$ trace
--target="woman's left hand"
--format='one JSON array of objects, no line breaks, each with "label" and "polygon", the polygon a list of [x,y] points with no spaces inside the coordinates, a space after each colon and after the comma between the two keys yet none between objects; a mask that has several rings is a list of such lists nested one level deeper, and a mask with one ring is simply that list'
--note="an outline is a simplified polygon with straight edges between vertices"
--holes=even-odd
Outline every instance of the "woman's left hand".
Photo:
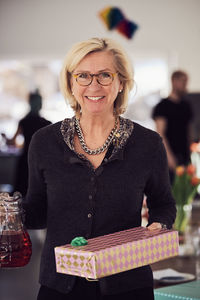
[{"label": "woman's left hand", "polygon": [[162,229],[162,227],[161,223],[155,222],[153,223],[146,228],[150,230]]}]

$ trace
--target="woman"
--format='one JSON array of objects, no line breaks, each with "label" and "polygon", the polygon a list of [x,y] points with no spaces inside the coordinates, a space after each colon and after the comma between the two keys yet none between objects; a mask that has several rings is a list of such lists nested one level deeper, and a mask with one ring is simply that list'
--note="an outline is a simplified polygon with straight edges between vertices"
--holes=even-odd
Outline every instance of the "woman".
[{"label": "woman", "polygon": [[149,230],[161,228],[163,223],[170,229],[175,218],[175,206],[170,189],[166,156],[160,136],[156,133],[120,116],[125,110],[127,105],[128,93],[133,85],[133,78],[131,64],[121,47],[111,40],[95,38],[75,45],[68,53],[61,72],[61,87],[64,97],[69,100],[71,105],[75,112],[75,116],[42,129],[33,136],[29,152],[29,165],[30,171],[29,186],[25,204],[27,226],[33,228],[47,227],[47,234],[41,261],[40,282],[41,286],[38,296],[38,300],[47,299],[75,299],[83,295],[89,299],[145,299],[153,299],[153,280],[150,266],[142,267],[129,271],[103,278],[96,282],[89,282],[82,278],[56,273],[54,247],[69,243],[75,236],[83,236],[87,239],[134,227],[141,226],[141,211],[144,193],[147,197],[147,202],[149,209]]}]

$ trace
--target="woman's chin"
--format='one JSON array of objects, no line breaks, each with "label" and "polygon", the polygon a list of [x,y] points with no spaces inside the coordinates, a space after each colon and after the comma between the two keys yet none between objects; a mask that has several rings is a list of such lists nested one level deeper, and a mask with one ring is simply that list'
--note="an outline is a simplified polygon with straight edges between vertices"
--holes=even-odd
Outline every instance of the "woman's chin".
[{"label": "woman's chin", "polygon": [[92,103],[86,106],[88,107],[86,109],[87,113],[92,114],[98,114],[105,113],[106,109],[106,106],[102,103]]}]

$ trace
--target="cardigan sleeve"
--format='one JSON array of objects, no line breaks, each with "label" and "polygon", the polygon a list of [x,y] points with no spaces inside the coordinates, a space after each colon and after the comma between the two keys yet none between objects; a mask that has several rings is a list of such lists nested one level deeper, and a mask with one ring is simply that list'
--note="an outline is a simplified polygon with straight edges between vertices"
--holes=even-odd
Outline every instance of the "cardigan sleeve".
[{"label": "cardigan sleeve", "polygon": [[35,134],[32,138],[29,148],[28,156],[29,176],[29,180],[27,193],[25,198],[23,202],[23,207],[25,211],[25,224],[27,228],[34,229],[41,229],[46,227],[47,203],[46,185],[44,180],[42,167],[41,146],[39,135]]},{"label": "cardigan sleeve", "polygon": [[166,152],[161,137],[158,141],[152,162],[152,169],[145,189],[145,193],[147,197],[147,204],[149,211],[149,216],[148,225],[154,222],[162,223],[167,225],[167,228],[171,228],[175,220],[176,214],[176,210],[175,201],[172,195],[170,182],[169,179],[169,173]]}]

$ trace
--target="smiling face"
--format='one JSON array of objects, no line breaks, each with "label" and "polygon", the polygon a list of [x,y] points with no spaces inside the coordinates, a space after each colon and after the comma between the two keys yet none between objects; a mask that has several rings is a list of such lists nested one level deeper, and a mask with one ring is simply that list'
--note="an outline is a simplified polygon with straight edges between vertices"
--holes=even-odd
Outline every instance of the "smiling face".
[{"label": "smiling face", "polygon": [[[82,86],[78,84],[75,77],[72,76],[71,83],[71,87],[75,98],[81,107],[82,114],[90,115],[93,114],[100,114],[105,115],[105,113],[109,113],[113,114],[114,102],[120,90],[123,88],[118,76],[117,74],[110,85],[104,86],[97,82],[97,77],[93,76],[93,79],[91,84],[87,86]],[[105,72],[116,73],[117,70],[115,69],[113,56],[110,52],[102,51],[91,53],[84,57],[78,65],[73,72],[73,74],[86,73],[94,74],[98,74],[101,72]]]}]

